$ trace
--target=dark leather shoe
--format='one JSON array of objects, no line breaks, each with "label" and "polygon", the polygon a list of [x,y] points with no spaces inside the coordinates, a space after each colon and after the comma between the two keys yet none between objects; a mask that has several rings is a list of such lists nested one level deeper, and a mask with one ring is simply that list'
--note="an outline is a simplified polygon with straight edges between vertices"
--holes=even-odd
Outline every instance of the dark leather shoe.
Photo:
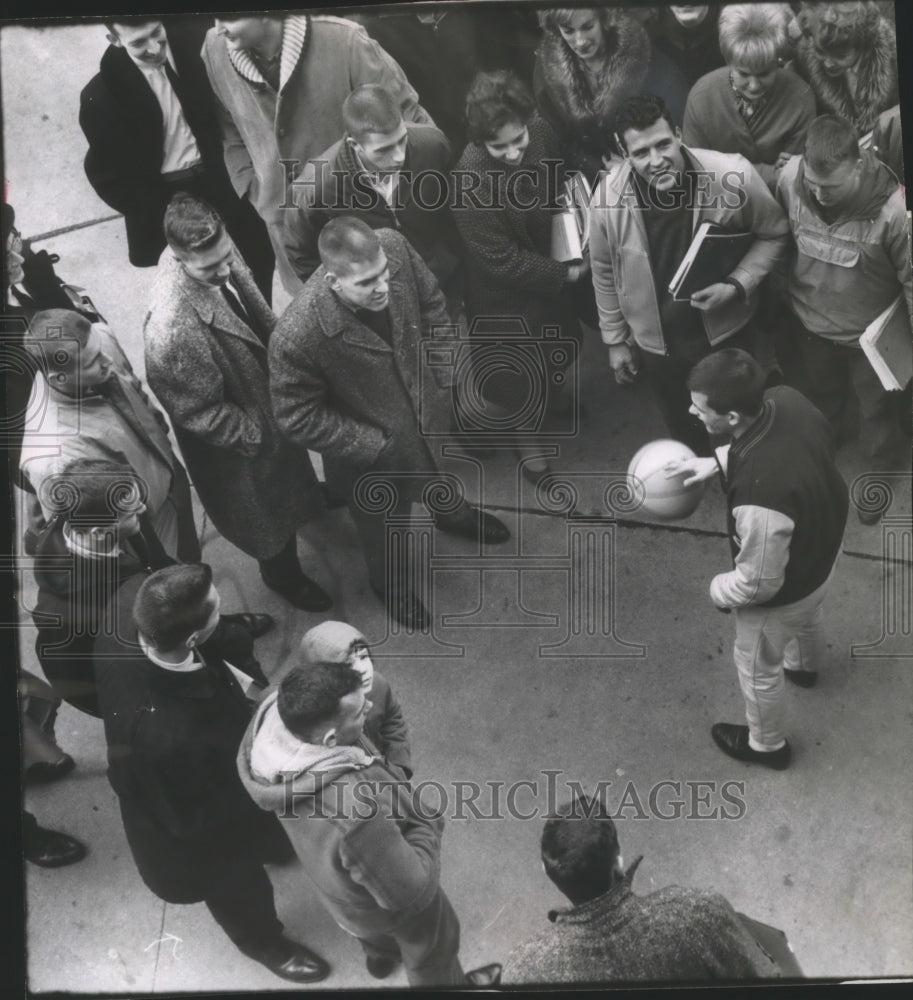
[{"label": "dark leather shoe", "polygon": [[329,610],[333,604],[332,598],[312,580],[302,574],[300,578],[291,583],[272,581],[266,577],[262,577],[266,586],[278,593],[294,606],[302,610],[316,612]]},{"label": "dark leather shoe", "polygon": [[279,977],[298,983],[312,983],[321,981],[327,978],[330,972],[329,964],[304,946],[287,938],[283,935],[275,944],[251,956]]},{"label": "dark leather shoe", "polygon": [[374,978],[380,980],[387,978],[394,970],[398,964],[397,959],[390,957],[370,957],[366,959],[366,968],[369,974]]},{"label": "dark leather shoe", "polygon": [[34,832],[25,838],[24,853],[27,860],[42,867],[52,868],[66,866],[82,860],[86,855],[87,849],[81,842],[66,834],[37,826]]},{"label": "dark leather shoe", "polygon": [[411,631],[426,631],[430,626],[430,614],[421,600],[411,591],[405,594],[387,595],[372,585],[372,589],[376,595],[384,604],[390,617]]},{"label": "dark leather shoe", "polygon": [[234,613],[232,614],[222,615],[223,620],[239,625],[249,632],[253,639],[257,639],[271,630],[275,625],[275,619],[267,613]]},{"label": "dark leather shoe", "polygon": [[55,762],[39,761],[34,763],[25,770],[25,780],[27,784],[46,784],[59,780],[71,772],[75,766],[75,760],[68,754],[63,754],[60,760]]},{"label": "dark leather shoe", "polygon": [[791,748],[787,740],[782,748],[774,751],[756,751],[749,744],[749,731],[747,726],[722,723],[716,723],[711,730],[712,736],[717,745],[723,752],[737,760],[759,763],[771,768],[782,770],[789,765],[791,758]]},{"label": "dark leather shoe", "polygon": [[784,668],[784,674],[787,680],[796,685],[803,688],[811,688],[816,684],[819,672],[806,670]]},{"label": "dark leather shoe", "polygon": [[443,532],[475,541],[482,541],[488,544],[497,544],[505,542],[511,537],[509,529],[496,517],[475,507],[469,506],[457,515],[439,515],[434,524]]}]

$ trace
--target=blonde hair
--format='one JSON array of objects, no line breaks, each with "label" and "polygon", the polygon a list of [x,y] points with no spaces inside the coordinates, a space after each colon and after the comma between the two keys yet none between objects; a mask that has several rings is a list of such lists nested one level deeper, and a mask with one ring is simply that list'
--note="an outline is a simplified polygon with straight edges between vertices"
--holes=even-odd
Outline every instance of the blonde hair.
[{"label": "blonde hair", "polygon": [[718,23],[720,49],[728,65],[737,63],[742,67],[756,71],[768,68],[779,60],[788,47],[788,25],[792,18],[791,8],[786,3],[746,3],[725,5],[721,10]]}]

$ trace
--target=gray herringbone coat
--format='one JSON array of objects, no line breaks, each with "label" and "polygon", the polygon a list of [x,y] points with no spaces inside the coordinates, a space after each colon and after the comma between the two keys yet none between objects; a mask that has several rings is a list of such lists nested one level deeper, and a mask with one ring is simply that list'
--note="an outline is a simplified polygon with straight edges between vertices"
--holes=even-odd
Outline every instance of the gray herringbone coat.
[{"label": "gray herringbone coat", "polygon": [[259,292],[248,267],[236,256],[230,278],[242,295],[252,326],[242,323],[218,290],[190,278],[167,247],[160,259],[144,330],[147,381],[171,418],[188,470],[206,511],[224,537],[258,560],[276,555],[301,522],[323,509],[316,478],[306,451],[298,451],[282,438],[271,410],[266,347],[277,319]]}]

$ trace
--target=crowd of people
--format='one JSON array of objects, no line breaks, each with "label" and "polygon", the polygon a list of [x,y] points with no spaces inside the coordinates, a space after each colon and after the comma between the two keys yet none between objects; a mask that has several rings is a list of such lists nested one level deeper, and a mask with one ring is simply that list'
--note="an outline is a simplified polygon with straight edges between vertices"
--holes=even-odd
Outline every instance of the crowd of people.
[{"label": "crowd of people", "polygon": [[[786,683],[814,685],[823,650],[822,610],[843,536],[849,500],[836,455],[857,427],[873,470],[903,469],[909,462],[909,393],[887,392],[858,344],[863,330],[894,303],[913,318],[913,290],[900,149],[895,34],[889,5],[866,1],[544,9],[463,6],[336,17],[301,13],[207,19],[127,17],[105,23],[109,46],[79,101],[87,180],[124,219],[130,264],[157,268],[142,331],[150,398],[94,303],[58,281],[48,260],[22,244],[11,206],[3,205],[7,316],[17,320],[29,363],[7,373],[7,408],[22,437],[9,445],[9,473],[24,497],[23,551],[35,558],[37,655],[46,679],[21,674],[25,782],[58,781],[75,763],[56,741],[53,719],[62,700],[102,721],[125,834],[142,881],[163,901],[205,904],[238,949],[285,979],[310,984],[331,975],[327,961],[283,933],[265,864],[297,855],[334,920],[361,942],[369,975],[383,980],[402,962],[411,986],[460,985],[459,920],[440,883],[442,818],[415,810],[408,728],[390,685],[374,668],[364,636],[352,624],[328,620],[308,630],[278,678],[264,675],[253,645],[275,622],[254,610],[225,614],[195,527],[191,487],[218,533],[258,563],[261,580],[295,609],[324,616],[335,600],[300,564],[298,529],[333,505],[349,509],[373,588],[391,618],[410,633],[430,628],[430,610],[385,557],[385,517],[362,497],[365,476],[394,483],[394,512],[405,517],[441,474],[426,421],[459,442],[475,417],[513,442],[522,474],[535,483],[550,470],[540,440],[510,419],[523,409],[528,381],[489,351],[485,324],[603,342],[617,382],[646,379],[669,434],[696,454],[667,473],[723,479],[734,565],[710,583],[710,601],[736,618],[734,657],[748,724],[716,723],[711,737],[729,757],[782,771],[791,763],[783,713]],[[610,816],[578,799],[549,819],[541,837],[544,870],[572,904],[545,934],[504,959],[504,983],[769,977],[780,972],[723,897],[681,888],[635,897]],[[714,282],[679,301],[668,288],[701,222],[751,235],[747,250]],[[577,172],[592,186],[588,248],[574,260],[555,260],[550,244],[564,181]],[[494,514],[461,498],[433,513],[435,528],[486,546],[507,542],[511,530]],[[25,857],[48,868],[79,861],[85,846],[25,814]],[[468,343],[480,391],[475,414],[452,366],[425,372],[423,346],[440,338]],[[541,405],[548,414],[573,406],[580,387],[555,377]],[[272,307],[274,273],[292,302],[278,316]],[[495,974],[477,969],[468,982],[489,984]],[[352,797],[372,789],[368,815]]]}]

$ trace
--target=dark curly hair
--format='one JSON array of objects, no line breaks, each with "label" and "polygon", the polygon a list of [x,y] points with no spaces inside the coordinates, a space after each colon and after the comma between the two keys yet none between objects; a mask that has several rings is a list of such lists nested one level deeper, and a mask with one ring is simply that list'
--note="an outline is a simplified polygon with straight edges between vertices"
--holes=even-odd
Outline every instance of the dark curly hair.
[{"label": "dark curly hair", "polygon": [[465,109],[468,136],[471,141],[479,143],[489,140],[508,123],[515,122],[527,125],[535,113],[535,103],[529,88],[512,72],[505,70],[497,70],[490,72],[481,72],[476,75],[467,94]]}]

